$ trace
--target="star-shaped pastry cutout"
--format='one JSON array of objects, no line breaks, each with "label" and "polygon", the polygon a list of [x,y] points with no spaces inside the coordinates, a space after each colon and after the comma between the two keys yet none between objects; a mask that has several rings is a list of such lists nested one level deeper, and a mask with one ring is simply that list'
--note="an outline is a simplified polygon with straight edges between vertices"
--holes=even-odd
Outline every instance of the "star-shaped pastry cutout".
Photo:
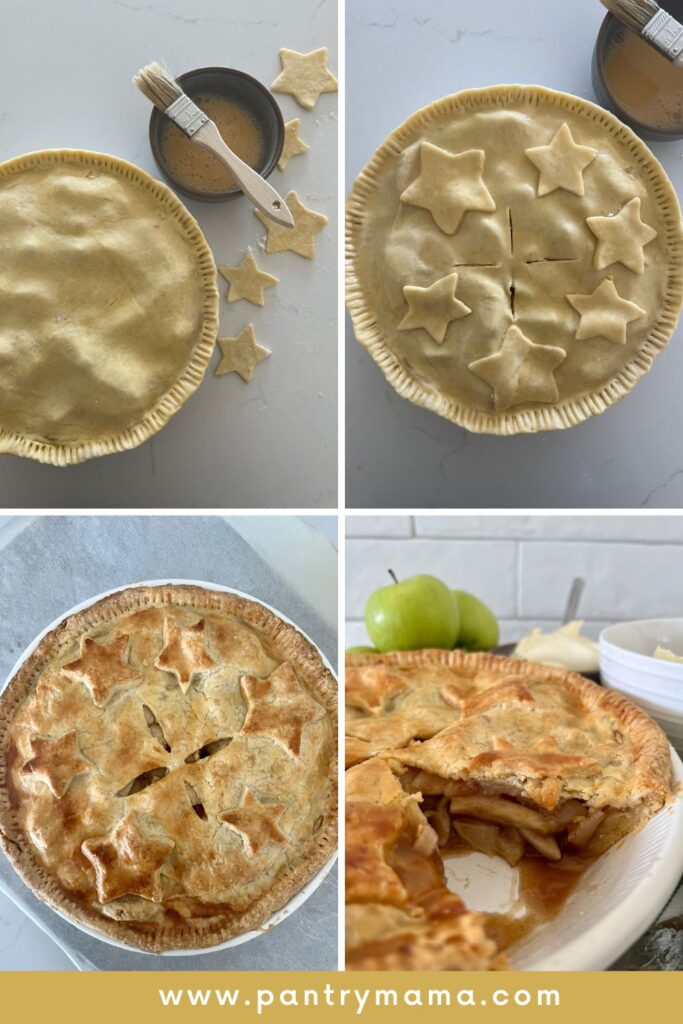
[{"label": "star-shaped pastry cutout", "polygon": [[82,852],[95,869],[97,890],[100,903],[105,904],[124,895],[137,895],[154,902],[161,902],[163,895],[159,871],[176,845],[172,840],[144,836],[136,817],[132,812],[123,817],[110,836],[89,838],[80,845]]},{"label": "star-shaped pastry cutout", "polygon": [[595,253],[594,265],[600,271],[614,263],[621,263],[636,274],[642,274],[645,266],[643,248],[657,236],[657,231],[643,222],[640,215],[641,207],[640,198],[635,197],[623,206],[620,212],[613,216],[593,216],[587,218],[587,225],[598,240]]},{"label": "star-shaped pastry cutout", "polygon": [[583,173],[596,157],[599,152],[591,147],[578,145],[573,139],[568,123],[563,123],[549,145],[526,149],[525,154],[540,172],[536,194],[541,197],[561,188],[582,197],[585,193]]},{"label": "star-shaped pastry cutout", "polygon": [[443,343],[450,322],[472,313],[471,309],[454,296],[459,275],[455,272],[426,287],[412,286],[408,285],[403,288],[403,293],[409,307],[409,311],[398,325],[398,330],[407,330],[415,328],[424,328],[437,343]]},{"label": "star-shaped pastry cutout", "polygon": [[93,766],[80,752],[76,730],[71,730],[57,738],[44,738],[36,735],[31,738],[32,758],[22,767],[22,773],[29,774],[45,783],[56,798],[60,799],[66,793],[73,778],[78,775],[93,770]]},{"label": "star-shaped pastry cutout", "polygon": [[264,306],[264,290],[278,284],[278,278],[262,271],[258,266],[253,254],[249,253],[238,267],[221,266],[217,269],[230,285],[226,297],[229,302],[234,302],[243,298],[255,305]]},{"label": "star-shaped pastry cutout", "polygon": [[257,343],[253,327],[250,323],[235,338],[219,338],[218,343],[222,356],[221,361],[215,371],[215,375],[219,376],[233,372],[237,372],[247,384],[253,380],[255,366],[271,355],[271,351]]},{"label": "star-shaped pastry cutout", "polygon": [[538,402],[553,403],[558,401],[559,395],[553,372],[566,357],[566,353],[562,348],[536,344],[530,341],[517,326],[513,325],[508,329],[499,352],[470,363],[468,369],[487,383],[493,390],[494,405],[497,412],[503,411],[512,406],[528,402]]},{"label": "star-shaped pastry cutout", "polygon": [[279,225],[258,210],[254,210],[255,214],[268,230],[265,248],[267,254],[290,251],[312,260],[316,254],[315,237],[328,222],[327,216],[309,209],[302,204],[296,192],[292,191],[286,196],[286,202],[294,221],[294,226],[290,228]]},{"label": "star-shaped pastry cutout", "polygon": [[600,337],[621,345],[625,344],[628,324],[646,315],[646,311],[636,304],[620,297],[612,279],[606,279],[600,284],[591,295],[569,294],[566,299],[580,315],[580,322],[576,334],[576,340],[584,340]]},{"label": "star-shaped pastry cutout", "polygon": [[171,616],[166,616],[164,623],[164,646],[156,658],[154,663],[157,668],[175,675],[183,692],[187,692],[195,673],[213,668],[216,663],[206,650],[206,621],[202,619],[190,626],[183,625]]},{"label": "star-shaped pastry cutout", "polygon": [[307,692],[299,682],[290,663],[284,662],[265,680],[247,674],[241,678],[241,686],[249,707],[241,730],[244,734],[270,737],[294,757],[299,755],[305,726],[324,717],[325,711]]},{"label": "star-shaped pastry cutout", "polygon": [[246,848],[251,855],[257,855],[261,849],[271,843],[283,843],[286,837],[276,826],[285,809],[285,805],[277,803],[261,803],[250,790],[246,789],[240,806],[232,810],[222,812],[217,815],[218,820],[239,834],[243,840]]},{"label": "star-shaped pastry cutout", "polygon": [[292,95],[301,106],[309,110],[314,108],[321,94],[338,91],[338,82],[327,66],[328,49],[324,47],[304,54],[284,48],[280,49],[281,72],[271,86],[271,91]]},{"label": "star-shaped pastry cutout", "polygon": [[403,678],[382,666],[374,667],[364,667],[359,668],[347,667],[346,674],[346,698],[348,705],[362,710],[367,713],[374,715],[384,713],[385,705],[394,697],[406,690],[407,685]]},{"label": "star-shaped pastry cutout", "polygon": [[469,150],[455,155],[428,142],[422,142],[420,148],[420,174],[402,194],[400,198],[405,203],[428,209],[439,229],[451,235],[457,231],[466,211],[479,211],[490,212],[496,210],[496,205],[483,180],[485,155],[483,150]]},{"label": "star-shaped pastry cutout", "polygon": [[309,145],[299,135],[300,119],[296,118],[284,124],[285,131],[283,148],[278,163],[278,168],[284,172],[290,160],[293,156],[300,155],[308,151]]},{"label": "star-shaped pastry cutout", "polygon": [[64,666],[62,672],[71,680],[83,683],[88,689],[96,706],[103,707],[117,690],[127,685],[138,683],[142,677],[141,673],[129,664],[124,657],[129,644],[129,637],[124,634],[105,644],[101,644],[89,637],[82,638],[79,659]]}]

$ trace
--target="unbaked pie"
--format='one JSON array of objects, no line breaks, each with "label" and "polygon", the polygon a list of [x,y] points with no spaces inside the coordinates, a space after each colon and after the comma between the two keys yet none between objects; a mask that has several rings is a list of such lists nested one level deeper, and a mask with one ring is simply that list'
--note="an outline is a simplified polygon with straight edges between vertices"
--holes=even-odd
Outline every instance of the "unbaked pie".
[{"label": "unbaked pie", "polygon": [[70,617],[47,635],[9,683],[0,700],[0,843],[19,873],[38,896],[73,919],[139,949],[154,951],[212,946],[262,924],[316,874],[334,852],[336,829],[336,684],[315,648],[293,627],[259,604],[226,592],[171,584],[123,590]]},{"label": "unbaked pie", "polygon": [[76,150],[49,150],[16,158],[0,165],[0,375],[4,393],[0,410],[0,450],[63,466],[137,446],[161,428],[200,384],[212,353],[218,326],[218,295],[213,258],[199,226],[170,189],[130,163],[111,156]]},{"label": "unbaked pie", "polygon": [[440,651],[418,651],[382,655],[351,655],[347,669],[350,709],[347,719],[352,766],[347,773],[347,896],[349,916],[347,966],[366,969],[470,967],[474,958],[484,967],[497,965],[501,924],[475,914],[471,919],[446,887],[441,854],[472,849],[517,865],[531,859],[559,872],[553,882],[580,871],[624,836],[641,827],[672,796],[669,742],[656,724],[629,700],[564,670],[482,654]]},{"label": "unbaked pie", "polygon": [[399,394],[475,432],[509,434],[573,426],[621,399],[647,370],[673,333],[683,298],[683,233],[677,196],[662,167],[635,134],[605,110],[583,99],[535,86],[500,86],[457,93],[419,111],[392,133],[357,178],[347,204],[347,300],[357,335]]}]

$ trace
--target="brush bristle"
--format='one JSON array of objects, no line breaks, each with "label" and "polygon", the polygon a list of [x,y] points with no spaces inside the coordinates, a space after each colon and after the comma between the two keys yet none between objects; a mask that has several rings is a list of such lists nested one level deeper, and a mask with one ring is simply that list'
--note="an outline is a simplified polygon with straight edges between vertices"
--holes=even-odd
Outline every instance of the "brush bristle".
[{"label": "brush bristle", "polygon": [[620,21],[639,34],[660,9],[660,5],[653,0],[601,0],[604,6],[614,14]]},{"label": "brush bristle", "polygon": [[133,82],[142,93],[155,105],[162,110],[166,110],[182,93],[182,89],[163,67],[158,62],[153,62],[142,68],[133,78]]}]

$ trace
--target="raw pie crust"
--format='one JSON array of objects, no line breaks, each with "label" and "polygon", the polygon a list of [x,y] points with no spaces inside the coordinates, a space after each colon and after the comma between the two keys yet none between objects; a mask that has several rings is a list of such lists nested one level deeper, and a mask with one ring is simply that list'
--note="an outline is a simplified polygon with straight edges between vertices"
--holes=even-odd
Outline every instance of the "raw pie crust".
[{"label": "raw pie crust", "polygon": [[161,428],[200,384],[211,355],[218,327],[218,294],[213,257],[198,224],[169,189],[129,162],[111,156],[76,150],[50,150],[30,154],[0,164],[0,248],[6,256],[0,263],[0,374],[4,384],[0,419],[0,450],[60,466],[137,446]]},{"label": "raw pie crust", "polygon": [[637,136],[607,111],[581,98],[535,86],[500,86],[457,93],[420,110],[391,134],[356,180],[347,203],[347,301],[358,337],[400,395],[478,433],[509,434],[571,427],[620,400],[647,370],[673,333],[683,298],[683,238],[678,198],[663,169]]},{"label": "raw pie crust", "polygon": [[347,757],[352,766],[347,773],[347,967],[362,969],[464,969],[504,966],[483,914],[471,914],[446,888],[439,848],[470,847],[516,864],[526,855],[539,856],[554,864],[599,856],[622,837],[641,827],[671,796],[670,750],[665,735],[647,715],[619,693],[606,690],[571,672],[485,654],[469,655],[459,651],[419,651],[378,655],[350,655],[347,664]]},{"label": "raw pie crust", "polygon": [[336,683],[313,646],[296,630],[261,605],[231,594],[171,584],[123,590],[68,618],[43,639],[0,696],[0,843],[21,876],[40,898],[73,919],[147,952],[212,946],[261,925],[307,883],[333,854],[336,832]]}]

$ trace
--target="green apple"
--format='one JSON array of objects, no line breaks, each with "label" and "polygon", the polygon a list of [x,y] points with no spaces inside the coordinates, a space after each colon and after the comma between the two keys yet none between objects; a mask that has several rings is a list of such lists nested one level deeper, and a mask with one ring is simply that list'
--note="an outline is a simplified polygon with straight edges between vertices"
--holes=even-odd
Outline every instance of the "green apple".
[{"label": "green apple", "polygon": [[346,654],[365,653],[379,653],[377,649],[369,646],[354,646],[346,649]]},{"label": "green apple", "polygon": [[464,591],[454,590],[452,592],[458,606],[460,619],[460,627],[457,639],[457,646],[470,651],[484,651],[496,646],[499,639],[499,627],[496,617],[484,603],[474,596]]},{"label": "green apple", "polygon": [[375,591],[368,600],[365,611],[366,628],[371,640],[380,652],[426,648],[452,648],[458,638],[459,614],[457,605],[449,588],[441,581],[430,575],[417,575]]}]

